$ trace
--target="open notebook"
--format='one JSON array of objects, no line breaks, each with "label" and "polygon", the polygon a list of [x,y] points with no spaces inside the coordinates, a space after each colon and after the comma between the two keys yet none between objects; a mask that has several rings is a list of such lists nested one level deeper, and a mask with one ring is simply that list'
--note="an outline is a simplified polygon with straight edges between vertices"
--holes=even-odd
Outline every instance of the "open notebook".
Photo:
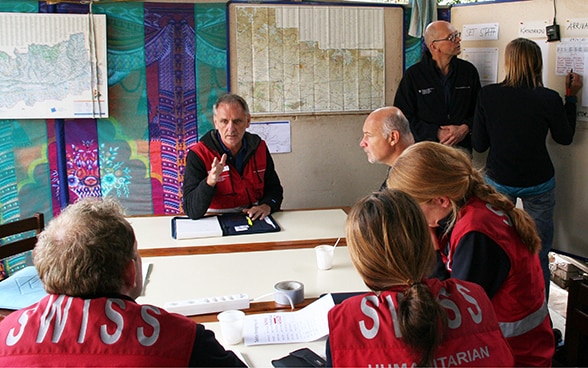
[{"label": "open notebook", "polygon": [[264,220],[251,220],[247,215],[240,213],[232,213],[205,217],[195,220],[186,217],[173,217],[171,223],[172,237],[176,239],[186,239],[195,238],[216,237],[234,235],[263,233],[281,231],[280,227],[271,215],[265,217]]}]

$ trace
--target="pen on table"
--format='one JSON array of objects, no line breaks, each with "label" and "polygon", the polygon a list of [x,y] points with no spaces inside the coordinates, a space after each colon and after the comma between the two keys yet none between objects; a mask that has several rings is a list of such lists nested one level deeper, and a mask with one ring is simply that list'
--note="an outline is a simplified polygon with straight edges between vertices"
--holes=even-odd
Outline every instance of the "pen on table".
[{"label": "pen on table", "polygon": [[246,216],[247,222],[249,226],[253,226],[253,224],[252,219],[248,216]]},{"label": "pen on table", "polygon": [[264,219],[264,221],[270,225],[275,229],[276,229],[276,225],[271,221],[273,220],[270,220],[269,216],[266,216]]}]

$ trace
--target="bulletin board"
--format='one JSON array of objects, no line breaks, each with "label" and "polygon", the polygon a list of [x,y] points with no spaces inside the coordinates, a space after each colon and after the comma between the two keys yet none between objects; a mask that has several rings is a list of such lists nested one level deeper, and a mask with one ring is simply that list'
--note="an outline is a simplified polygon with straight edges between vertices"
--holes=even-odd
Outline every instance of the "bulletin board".
[{"label": "bulletin board", "polygon": [[[557,145],[548,137],[548,146],[556,171],[556,197],[554,249],[588,259],[588,227],[585,222],[588,217],[588,197],[586,193],[588,178],[588,105],[581,97],[586,94],[588,68],[583,67],[588,51],[588,0],[529,0],[527,1],[480,3],[464,6],[455,6],[451,8],[451,22],[460,31],[486,27],[493,28],[496,24],[498,28],[497,38],[490,34],[486,39],[467,40],[462,34],[462,51],[474,48],[485,48],[490,54],[495,48],[498,52],[496,78],[499,83],[504,79],[504,51],[507,43],[518,37],[532,38],[542,49],[544,60],[544,72],[543,81],[546,86],[559,92],[562,98],[565,94],[565,72],[572,68],[584,77],[584,90],[578,96],[578,120],[574,142],[569,146]],[[545,26],[553,24],[554,16],[557,24],[559,24],[561,41],[547,42]],[[574,42],[574,53],[570,53],[569,41]]]},{"label": "bulletin board", "polygon": [[231,91],[237,92],[249,101],[254,112],[271,114],[328,113],[371,111],[392,102],[396,88],[402,76],[403,66],[403,30],[404,12],[401,6],[370,5],[362,6],[333,3],[235,3],[229,3],[230,83]]},{"label": "bulletin board", "polygon": [[[512,40],[518,37],[524,37],[534,40],[541,48],[544,55],[544,76],[543,81],[546,86],[565,95],[564,77],[566,72],[575,67],[574,71],[584,76],[588,74],[588,67],[584,68],[581,60],[571,61],[577,58],[583,53],[588,53],[588,34],[588,1],[582,0],[528,0],[522,1],[487,3],[479,3],[467,6],[452,6],[451,11],[451,22],[458,30],[462,31],[462,50],[473,48],[498,49],[498,59],[497,80],[501,81],[504,77],[504,51],[507,44]],[[468,41],[464,31],[475,28],[479,31],[483,30],[485,26],[490,27],[496,23],[498,29],[498,38],[494,40],[491,34],[485,39]],[[545,27],[553,23],[554,15],[560,30],[561,42],[547,42]],[[588,102],[583,106],[579,106],[579,119],[588,124]],[[569,45],[583,47],[574,54],[562,52],[562,49]],[[557,55],[575,55],[561,59]]]}]

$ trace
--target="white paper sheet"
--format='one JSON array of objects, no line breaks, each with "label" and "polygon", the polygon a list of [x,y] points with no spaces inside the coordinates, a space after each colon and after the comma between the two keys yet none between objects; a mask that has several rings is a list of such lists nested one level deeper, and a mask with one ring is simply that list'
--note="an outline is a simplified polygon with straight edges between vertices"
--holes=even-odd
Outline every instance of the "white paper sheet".
[{"label": "white paper sheet", "polygon": [[42,283],[34,266],[28,266],[16,272],[5,280],[0,283],[0,308],[12,310],[17,310],[28,306],[37,302],[47,295]]},{"label": "white paper sheet", "polygon": [[328,294],[300,310],[292,312],[286,312],[246,315],[244,322],[244,339],[245,345],[252,345],[273,344],[307,342],[316,340],[329,334],[328,321],[328,311],[335,306],[331,295]]},{"label": "white paper sheet", "polygon": [[194,220],[187,218],[183,219],[177,218],[175,220],[175,225],[176,239],[184,239],[210,237],[219,237],[223,235],[222,229],[218,220],[217,216],[209,216]]}]

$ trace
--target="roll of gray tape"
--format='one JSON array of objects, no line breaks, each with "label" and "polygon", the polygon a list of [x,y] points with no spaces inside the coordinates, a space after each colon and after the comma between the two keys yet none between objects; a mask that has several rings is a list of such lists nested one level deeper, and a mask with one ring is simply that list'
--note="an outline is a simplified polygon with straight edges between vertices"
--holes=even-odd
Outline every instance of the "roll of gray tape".
[{"label": "roll of gray tape", "polygon": [[301,303],[304,299],[304,286],[301,282],[295,281],[284,281],[276,283],[274,287],[275,291],[275,302],[279,304],[285,305],[296,304]]}]

